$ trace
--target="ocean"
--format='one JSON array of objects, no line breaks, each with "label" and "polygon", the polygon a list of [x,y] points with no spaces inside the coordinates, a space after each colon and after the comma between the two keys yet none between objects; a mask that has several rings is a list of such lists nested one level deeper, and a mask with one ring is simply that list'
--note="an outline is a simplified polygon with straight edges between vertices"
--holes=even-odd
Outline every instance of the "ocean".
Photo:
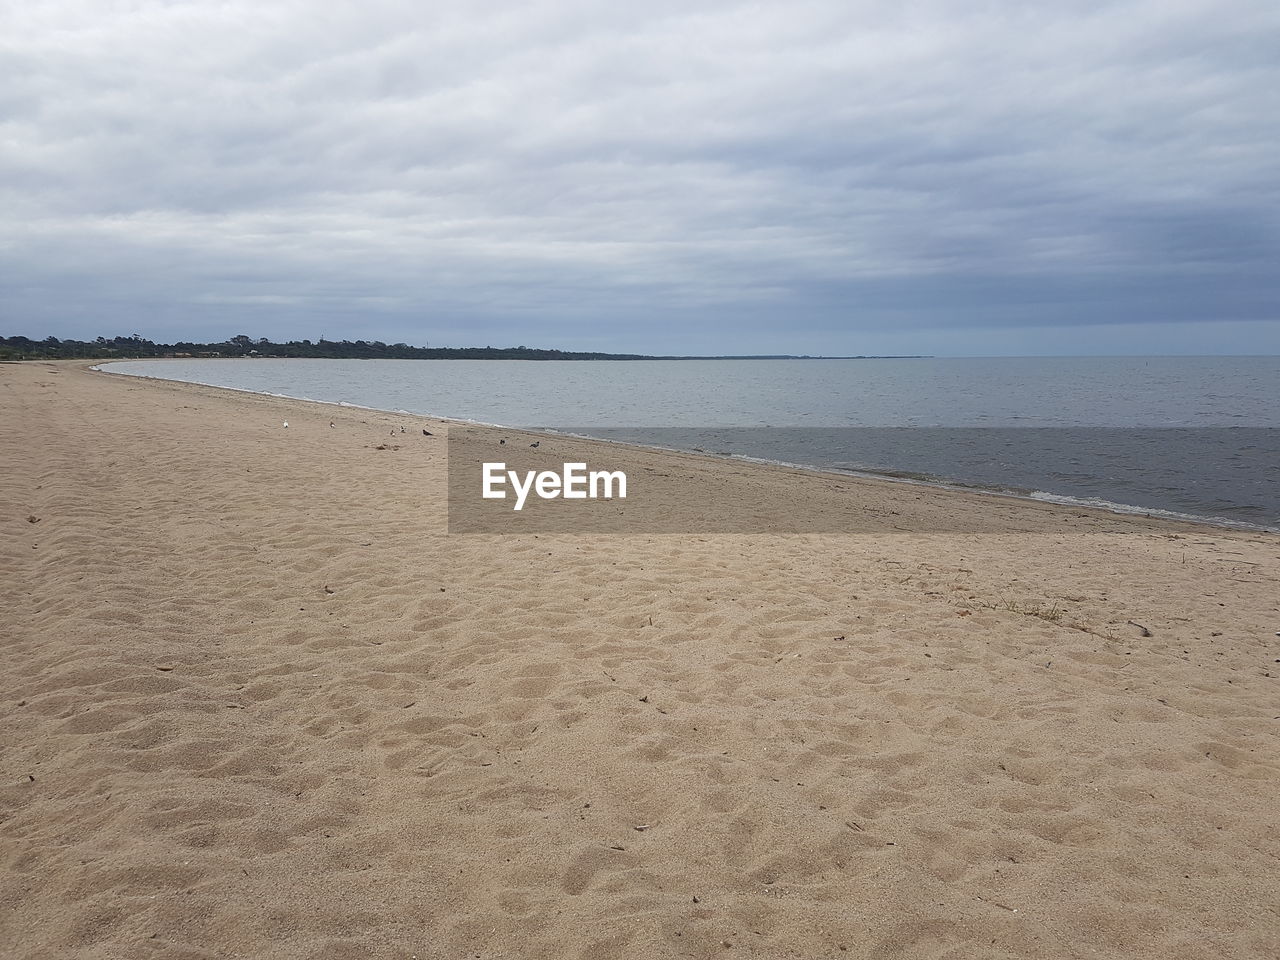
[{"label": "ocean", "polygon": [[112,362],[103,369],[285,396],[506,426],[573,433],[614,440],[925,482],[943,483],[1062,502],[1270,529],[1280,528],[1280,357],[1151,358],[973,358],[836,360],[470,361],[208,359]]}]

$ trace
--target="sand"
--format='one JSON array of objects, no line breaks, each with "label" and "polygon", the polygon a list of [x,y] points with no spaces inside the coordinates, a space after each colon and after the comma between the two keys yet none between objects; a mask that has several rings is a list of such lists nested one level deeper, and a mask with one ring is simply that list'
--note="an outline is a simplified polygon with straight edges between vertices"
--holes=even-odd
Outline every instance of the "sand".
[{"label": "sand", "polygon": [[[1275,958],[1280,949],[1280,536],[1132,519],[914,487],[917,506],[958,518],[950,533],[755,535],[447,535],[442,424],[435,421],[99,374],[71,364],[0,364],[0,638],[0,954],[8,958],[1007,957]],[[701,460],[797,498],[901,498],[903,486]],[[638,468],[667,455],[631,450]]]}]

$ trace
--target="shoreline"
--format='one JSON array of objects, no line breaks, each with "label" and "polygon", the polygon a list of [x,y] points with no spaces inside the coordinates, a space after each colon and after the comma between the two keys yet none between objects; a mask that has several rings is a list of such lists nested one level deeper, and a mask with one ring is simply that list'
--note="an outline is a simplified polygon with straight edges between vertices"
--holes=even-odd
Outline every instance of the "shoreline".
[{"label": "shoreline", "polygon": [[903,476],[889,470],[850,470],[736,454],[718,454],[701,450],[670,447],[553,430],[518,427],[485,421],[373,407],[341,401],[333,401],[134,373],[115,373],[101,368],[106,364],[137,361],[93,361],[86,368],[96,373],[204,387],[279,399],[432,420],[440,423],[499,428],[524,435],[562,437],[655,452],[704,457],[714,461],[727,461],[793,470],[824,477],[846,477],[923,487],[927,489],[1048,504],[1070,510],[1088,510],[1113,515],[1264,534],[1280,533],[1279,527],[1220,517],[1199,515],[1094,498],[1081,498],[1039,490],[1022,491],[973,482],[953,481],[925,476]]},{"label": "shoreline", "polygon": [[[0,954],[22,960],[54,956],[348,958],[842,956],[881,960],[927,956],[1260,960],[1280,953],[1280,812],[1273,801],[1280,786],[1280,540],[1274,536],[638,449],[624,451],[626,467],[711,480],[792,503],[859,506],[956,524],[944,532],[663,535],[448,535],[443,438],[406,431],[438,421],[37,362],[0,366],[1,588],[10,599],[0,676],[9,707],[0,713]],[[682,523],[705,515],[715,487],[697,486],[671,508]],[[568,452],[596,443],[563,439]]]}]

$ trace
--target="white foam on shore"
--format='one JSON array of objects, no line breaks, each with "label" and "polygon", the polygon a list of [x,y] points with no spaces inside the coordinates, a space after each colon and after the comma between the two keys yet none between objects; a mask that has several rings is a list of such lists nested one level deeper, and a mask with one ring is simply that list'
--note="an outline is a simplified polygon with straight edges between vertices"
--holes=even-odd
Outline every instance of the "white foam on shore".
[{"label": "white foam on shore", "polygon": [[1075,506],[1106,510],[1113,513],[1128,515],[1136,515],[1187,522],[1205,523],[1217,526],[1266,532],[1280,532],[1280,527],[1259,524],[1227,518],[1197,515],[1181,512],[1121,503],[1094,497],[1080,498],[1040,491],[1033,491],[1024,498],[1067,506]]}]

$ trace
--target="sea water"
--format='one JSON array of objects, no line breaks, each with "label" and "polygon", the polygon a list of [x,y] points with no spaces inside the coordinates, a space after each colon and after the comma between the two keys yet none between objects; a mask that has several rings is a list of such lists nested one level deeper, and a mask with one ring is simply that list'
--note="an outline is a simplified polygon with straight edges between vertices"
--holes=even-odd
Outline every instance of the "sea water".
[{"label": "sea water", "polygon": [[609,439],[840,470],[969,485],[1053,500],[1280,528],[1280,357],[1152,358],[944,358],[934,359],[581,361],[214,359],[118,362],[103,369],[308,399],[516,427],[564,431]]}]

